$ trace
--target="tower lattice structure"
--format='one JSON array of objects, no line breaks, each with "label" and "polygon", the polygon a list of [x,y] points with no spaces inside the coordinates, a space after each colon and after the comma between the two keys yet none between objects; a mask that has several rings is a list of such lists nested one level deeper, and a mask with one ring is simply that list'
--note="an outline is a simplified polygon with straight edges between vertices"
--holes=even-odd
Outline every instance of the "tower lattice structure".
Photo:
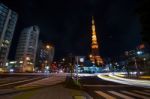
[{"label": "tower lattice structure", "polygon": [[93,63],[98,65],[103,64],[103,61],[100,55],[99,54],[99,48],[97,40],[96,31],[95,24],[94,17],[92,17],[92,38],[91,51],[90,59],[92,62]]}]

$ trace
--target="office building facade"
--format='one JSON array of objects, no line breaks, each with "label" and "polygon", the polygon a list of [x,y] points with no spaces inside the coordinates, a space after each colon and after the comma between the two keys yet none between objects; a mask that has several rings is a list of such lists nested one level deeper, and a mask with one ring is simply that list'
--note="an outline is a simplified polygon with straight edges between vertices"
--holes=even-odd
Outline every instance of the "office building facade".
[{"label": "office building facade", "polygon": [[53,61],[54,55],[55,49],[54,51],[54,46],[48,43],[49,44],[45,43],[39,42],[39,43],[38,47],[39,45],[38,49],[36,61],[36,68],[37,66],[38,70],[42,70],[43,72],[46,68],[47,67],[51,68],[51,65]]},{"label": "office building facade", "polygon": [[40,30],[38,26],[32,26],[27,28],[26,28],[22,31],[20,36],[19,41],[17,48],[16,55],[16,59],[18,63],[18,67],[19,67],[21,72],[30,72],[34,71],[35,60],[36,58],[36,53],[37,49],[38,41]]},{"label": "office building facade", "polygon": [[8,55],[9,53],[10,47],[14,32],[16,25],[16,24],[18,17],[17,13],[13,11],[6,6],[4,4],[0,3],[0,67],[1,69],[5,69]]}]

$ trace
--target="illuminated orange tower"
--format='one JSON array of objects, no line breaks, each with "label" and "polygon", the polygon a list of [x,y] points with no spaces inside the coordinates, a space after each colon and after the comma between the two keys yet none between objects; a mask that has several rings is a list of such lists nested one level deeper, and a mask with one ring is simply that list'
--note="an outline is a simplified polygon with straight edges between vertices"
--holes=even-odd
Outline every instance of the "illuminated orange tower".
[{"label": "illuminated orange tower", "polygon": [[96,32],[94,19],[92,15],[92,38],[91,51],[90,59],[92,62],[93,63],[98,65],[103,64],[103,61],[99,54],[99,48],[97,40]]}]

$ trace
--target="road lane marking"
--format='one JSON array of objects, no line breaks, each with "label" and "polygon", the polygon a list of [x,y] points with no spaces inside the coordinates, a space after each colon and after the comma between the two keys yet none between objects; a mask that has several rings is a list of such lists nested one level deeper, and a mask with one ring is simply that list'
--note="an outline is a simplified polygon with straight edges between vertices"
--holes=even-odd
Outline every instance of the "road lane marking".
[{"label": "road lane marking", "polygon": [[84,96],[74,96],[74,99],[86,99],[86,97]]},{"label": "road lane marking", "polygon": [[114,97],[105,93],[101,91],[96,91],[94,92],[101,96],[107,99],[118,99]]},{"label": "road lane marking", "polygon": [[120,91],[123,93],[127,94],[140,98],[146,99],[150,99],[150,97],[148,97],[134,93],[126,91]]},{"label": "road lane marking", "polygon": [[137,93],[146,95],[150,95],[150,93],[140,91],[134,90],[133,91]]},{"label": "road lane marking", "polygon": [[23,82],[35,80],[40,78],[39,76],[39,78],[27,79],[28,80],[18,81],[14,82],[5,84],[0,85],[0,87],[1,87],[14,84],[22,83]]},{"label": "road lane marking", "polygon": [[126,99],[136,99],[134,98],[123,94],[113,91],[107,91],[110,93],[120,97]]}]

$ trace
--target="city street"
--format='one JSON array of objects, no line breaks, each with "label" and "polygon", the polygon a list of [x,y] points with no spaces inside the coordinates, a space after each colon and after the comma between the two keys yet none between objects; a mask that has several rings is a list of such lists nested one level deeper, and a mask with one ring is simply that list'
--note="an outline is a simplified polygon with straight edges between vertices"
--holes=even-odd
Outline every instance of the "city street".
[{"label": "city street", "polygon": [[61,73],[63,74],[52,74],[49,76],[40,80],[33,81],[29,83],[24,84],[16,86],[10,90],[8,89],[1,89],[0,92],[1,92],[0,99],[4,99],[2,98],[9,99],[40,99],[92,99],[86,92],[79,90],[72,89],[68,88],[66,88],[66,84],[65,82],[67,74]]},{"label": "city street", "polygon": [[2,75],[1,73],[0,78],[0,89],[4,89],[8,88],[6,89],[14,88],[16,86],[20,85],[34,81],[39,80],[45,78],[45,76],[41,75],[23,75],[17,74],[19,75],[11,75],[7,74],[3,75],[5,74]]},{"label": "city street", "polygon": [[[0,87],[0,99],[4,99],[2,98],[9,99],[38,99],[43,99],[44,96],[44,99],[90,99],[149,99],[150,97],[150,89],[148,88],[141,87],[137,87],[129,85],[121,84],[104,80],[100,78],[97,75],[99,74],[80,74],[79,81],[81,84],[81,89],[79,88],[77,89],[66,87],[67,86],[66,79],[67,75],[69,77],[70,74],[60,73],[57,74],[53,73],[46,77],[47,76],[40,75],[42,76],[37,75],[32,77],[28,75],[29,76],[23,76],[23,75],[19,77],[18,76],[14,76],[0,79],[6,81],[8,80],[6,79],[10,79],[12,78],[17,80],[13,82],[15,82],[33,79],[33,80],[29,82],[27,81],[20,83],[12,84],[6,83],[5,87]],[[5,84],[1,84],[0,86],[2,86]]]},{"label": "city street", "polygon": [[95,99],[149,99],[150,97],[150,89],[146,88],[136,87],[128,85],[120,84],[112,82],[106,81],[101,79],[96,76],[91,76],[87,77],[82,77],[81,76],[80,81],[82,85],[84,90]]},{"label": "city street", "polygon": [[150,34],[150,0],[57,0],[0,0],[0,99],[150,99]]}]

